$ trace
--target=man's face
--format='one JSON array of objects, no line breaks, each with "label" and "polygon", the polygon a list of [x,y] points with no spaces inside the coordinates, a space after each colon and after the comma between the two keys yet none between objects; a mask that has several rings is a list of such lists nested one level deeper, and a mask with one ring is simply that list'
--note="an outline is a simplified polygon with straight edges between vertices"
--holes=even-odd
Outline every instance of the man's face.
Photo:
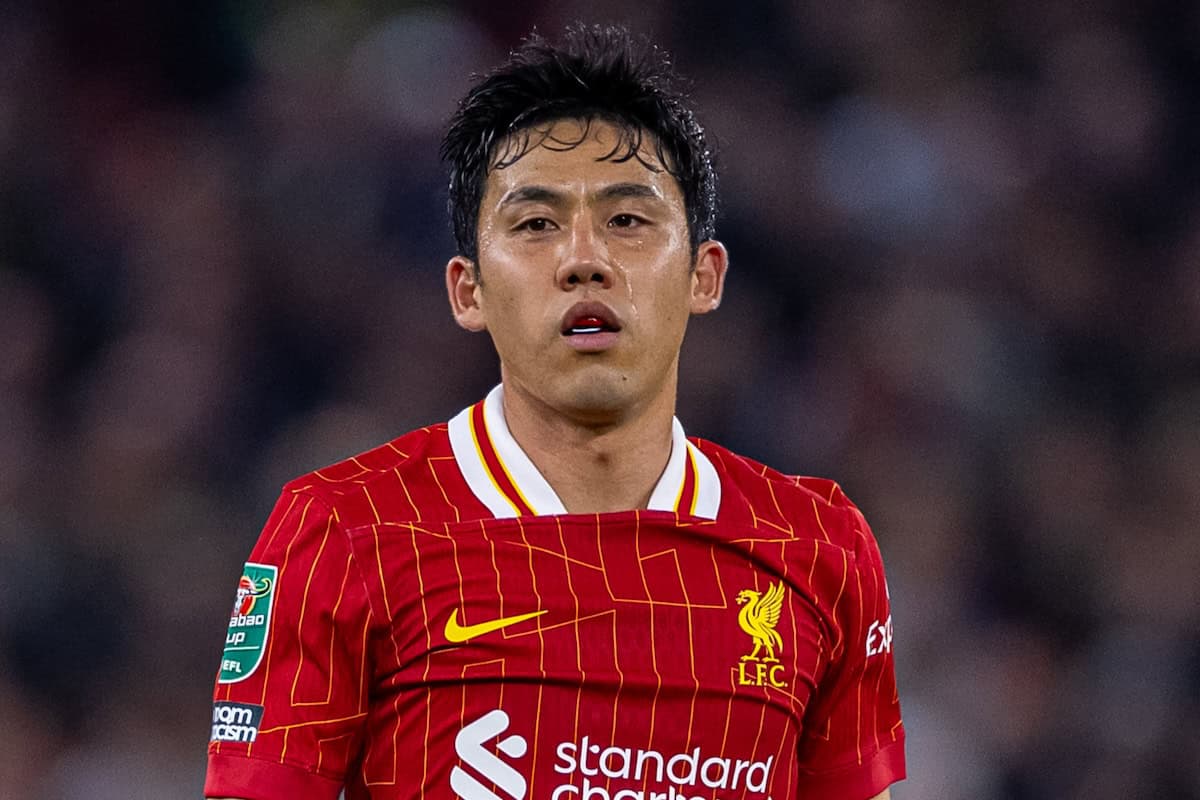
[{"label": "man's face", "polygon": [[[725,249],[718,242],[703,242],[692,259],[684,200],[675,179],[665,170],[652,171],[636,158],[619,161],[605,158],[618,142],[618,130],[597,120],[579,145],[567,148],[555,142],[578,142],[585,128],[576,120],[553,122],[545,140],[507,168],[490,170],[481,204],[478,229],[478,264],[456,256],[447,267],[448,286],[457,321],[470,330],[488,330],[500,356],[505,384],[559,411],[604,423],[665,396],[673,403],[679,350],[689,314],[710,311],[719,303],[726,263]],[[650,142],[645,142],[639,158],[660,167]]]}]

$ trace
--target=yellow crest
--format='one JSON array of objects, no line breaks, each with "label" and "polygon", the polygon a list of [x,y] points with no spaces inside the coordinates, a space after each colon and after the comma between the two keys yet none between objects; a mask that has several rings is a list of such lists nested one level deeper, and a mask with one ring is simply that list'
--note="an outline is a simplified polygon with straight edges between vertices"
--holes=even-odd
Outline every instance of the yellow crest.
[{"label": "yellow crest", "polygon": [[[781,688],[787,684],[778,677],[783,668],[777,655],[783,651],[783,639],[776,629],[781,616],[785,590],[781,581],[769,586],[765,592],[745,588],[737,594],[736,602],[742,606],[738,616],[739,627],[754,640],[752,652],[741,656],[738,668],[739,684],[762,686],[768,684]],[[749,671],[746,662],[751,662]]]}]

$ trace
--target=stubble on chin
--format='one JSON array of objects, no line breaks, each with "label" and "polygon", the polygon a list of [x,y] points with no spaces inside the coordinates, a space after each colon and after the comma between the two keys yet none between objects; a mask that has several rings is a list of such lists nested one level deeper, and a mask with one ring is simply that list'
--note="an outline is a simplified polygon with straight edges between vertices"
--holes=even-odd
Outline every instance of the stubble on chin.
[{"label": "stubble on chin", "polygon": [[584,415],[591,413],[605,415],[616,413],[628,405],[628,390],[621,391],[622,378],[608,378],[597,380],[581,381],[579,385],[572,387],[566,400],[572,410]]},{"label": "stubble on chin", "polygon": [[564,387],[559,398],[559,411],[584,424],[599,427],[620,424],[644,404],[632,377],[617,370],[597,370],[577,376]]}]

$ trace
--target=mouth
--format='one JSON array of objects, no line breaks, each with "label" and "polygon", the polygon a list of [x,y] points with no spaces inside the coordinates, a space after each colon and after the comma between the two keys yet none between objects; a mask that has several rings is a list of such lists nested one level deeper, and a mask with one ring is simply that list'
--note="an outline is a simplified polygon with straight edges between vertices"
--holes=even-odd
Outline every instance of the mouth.
[{"label": "mouth", "polygon": [[602,303],[589,302],[575,304],[563,317],[561,328],[561,334],[566,337],[583,337],[609,333],[618,333],[622,327],[619,319],[615,313]]}]

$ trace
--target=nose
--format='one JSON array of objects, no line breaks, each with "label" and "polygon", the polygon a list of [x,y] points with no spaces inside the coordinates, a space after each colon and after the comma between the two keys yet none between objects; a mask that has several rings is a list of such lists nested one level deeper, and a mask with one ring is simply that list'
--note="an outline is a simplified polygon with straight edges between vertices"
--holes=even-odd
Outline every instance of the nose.
[{"label": "nose", "polygon": [[568,290],[584,285],[590,285],[600,288],[611,288],[614,275],[602,233],[596,231],[592,225],[584,223],[573,226],[556,274],[557,282],[561,289]]}]

